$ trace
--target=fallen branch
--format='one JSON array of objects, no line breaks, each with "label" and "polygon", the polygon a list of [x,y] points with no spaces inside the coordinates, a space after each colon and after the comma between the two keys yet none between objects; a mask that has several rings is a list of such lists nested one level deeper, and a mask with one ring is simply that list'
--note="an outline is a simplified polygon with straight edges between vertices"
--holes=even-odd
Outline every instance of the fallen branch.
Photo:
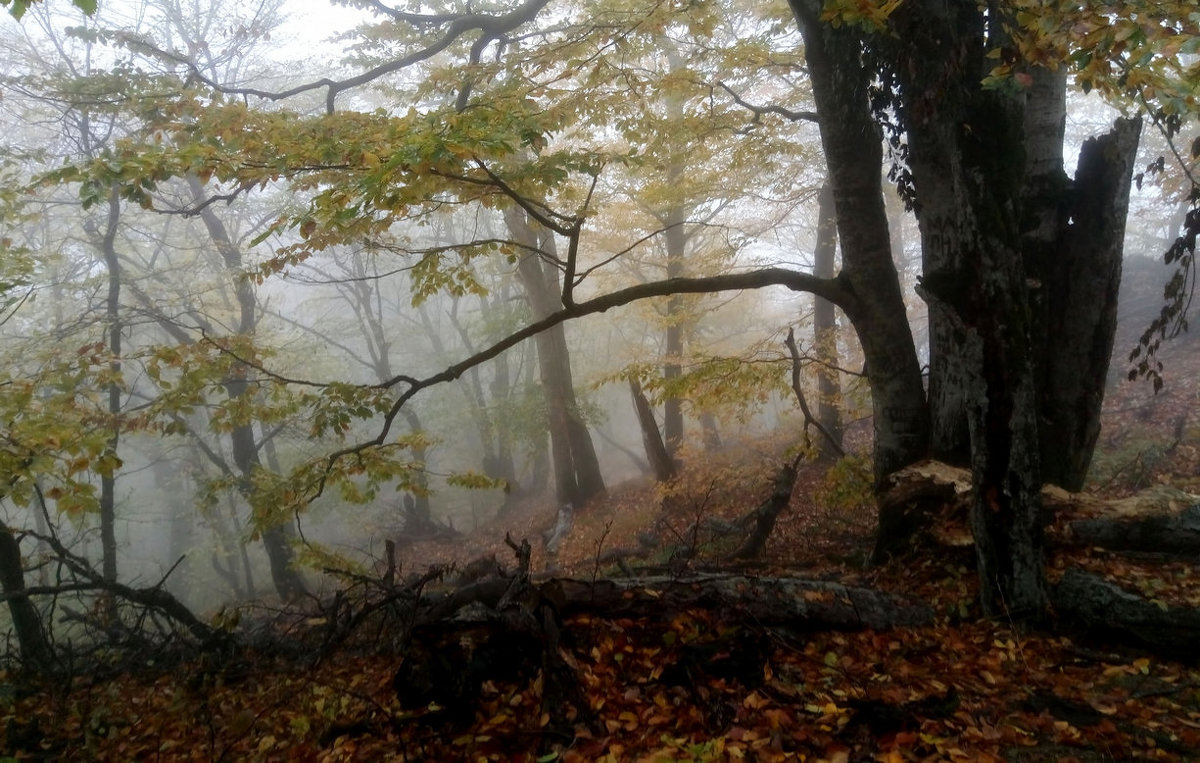
[{"label": "fallen branch", "polygon": [[742,544],[731,556],[736,559],[751,559],[760,556],[780,514],[788,507],[797,477],[797,470],[801,456],[797,456],[793,461],[784,464],[774,476],[772,493],[752,512],[739,523],[745,525],[753,521],[754,527]]},{"label": "fallen branch", "polygon": [[1052,599],[1056,612],[1067,628],[1082,631],[1086,635],[1133,646],[1149,648],[1157,653],[1195,659],[1195,646],[1200,640],[1200,608],[1168,606],[1127,591],[1100,577],[1070,568],[1052,591]]},{"label": "fallen branch", "polygon": [[540,589],[566,615],[585,613],[607,618],[653,617],[694,608],[719,610],[724,616],[751,619],[762,624],[817,629],[851,630],[926,625],[932,621],[932,611],[926,606],[871,589],[852,587],[836,583],[783,577],[751,577],[743,575],[711,574],[682,579],[664,576],[586,581],[571,579],[552,579],[541,584]]}]

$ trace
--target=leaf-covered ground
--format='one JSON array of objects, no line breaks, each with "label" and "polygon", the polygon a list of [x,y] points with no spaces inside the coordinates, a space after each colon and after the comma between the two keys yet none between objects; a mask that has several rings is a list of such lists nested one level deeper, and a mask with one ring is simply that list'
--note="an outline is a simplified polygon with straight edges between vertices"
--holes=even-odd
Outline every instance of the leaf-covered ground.
[{"label": "leaf-covered ground", "polygon": [[[454,719],[434,710],[407,712],[398,704],[392,678],[399,664],[389,633],[378,633],[330,654],[301,644],[289,655],[252,649],[232,659],[192,661],[30,685],[9,675],[0,680],[0,753],[17,758],[85,760],[665,760],[990,760],[1025,761],[1192,760],[1200,758],[1200,669],[1190,664],[1014,628],[979,618],[970,547],[949,547],[909,562],[865,571],[874,520],[850,466],[831,476],[815,465],[802,469],[792,500],[754,573],[795,575],[881,588],[932,604],[938,614],[931,627],[847,633],[760,628],[730,612],[692,611],[639,621],[577,617],[565,623],[560,654],[574,670],[585,702],[564,735],[542,708],[542,677],[510,683],[485,682],[472,711]],[[554,523],[553,507],[527,507],[453,545],[428,544],[406,550],[405,569],[492,553],[511,564],[503,531],[534,540],[533,568],[583,578],[618,571],[602,559],[606,550],[639,547],[639,535],[653,534],[662,549],[694,546],[693,569],[727,554],[718,537],[693,531],[700,519],[740,517],[766,495],[784,444],[759,440],[715,456],[693,453],[681,483],[666,490],[642,482],[620,486],[578,514],[575,529],[554,560],[540,555],[539,535]],[[1119,496],[1162,481],[1200,493],[1200,423],[1193,420],[1195,392],[1171,390],[1146,405],[1141,387],[1121,386],[1113,395],[1094,482],[1106,496]],[[1054,551],[1049,575],[1084,566],[1164,604],[1200,604],[1195,563],[1128,559],[1093,548]],[[320,631],[320,620],[286,619],[297,634]],[[670,567],[668,550],[627,562]]]}]

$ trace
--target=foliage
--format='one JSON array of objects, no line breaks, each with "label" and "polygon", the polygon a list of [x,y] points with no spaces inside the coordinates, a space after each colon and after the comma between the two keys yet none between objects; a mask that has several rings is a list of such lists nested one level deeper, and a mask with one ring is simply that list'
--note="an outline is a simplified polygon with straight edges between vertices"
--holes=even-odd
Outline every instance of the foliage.
[{"label": "foliage", "polygon": [[786,359],[761,351],[738,357],[708,356],[698,353],[694,360],[686,365],[679,376],[671,379],[664,378],[656,366],[644,363],[632,364],[599,382],[603,383],[631,378],[637,379],[652,404],[660,404],[667,398],[684,399],[698,411],[730,411],[743,419],[751,417],[774,396],[789,394]]},{"label": "foliage", "polygon": [[121,465],[107,450],[109,431],[105,424],[109,418],[100,403],[109,375],[109,358],[102,345],[89,345],[69,354],[52,354],[36,364],[10,366],[0,373],[0,486],[0,494],[20,506],[36,506],[41,497],[53,501],[59,511],[76,518],[98,507],[94,475],[113,473]]},{"label": "foliage", "polygon": [[[20,20],[28,9],[36,3],[45,1],[43,0],[0,0],[0,6],[6,6],[9,12],[15,19]],[[72,0],[72,4],[81,11],[89,15],[94,14],[97,10],[98,4],[98,0]]]},{"label": "foliage", "polygon": [[[356,644],[324,659],[287,658],[285,650],[248,652],[244,660],[225,666],[213,659],[116,675],[110,680],[27,688],[0,702],[0,748],[11,754],[106,757],[170,755],[200,750],[210,757],[293,756],[389,760],[401,754],[431,759],[590,760],[863,759],[1000,759],[1020,753],[1083,757],[1100,747],[1119,757],[1185,758],[1200,742],[1192,720],[1200,708],[1194,687],[1200,679],[1194,665],[1131,653],[1092,653],[1066,638],[1016,632],[1004,623],[966,619],[954,612],[925,627],[884,631],[791,633],[736,621],[731,613],[684,612],[643,619],[578,616],[565,620],[560,647],[576,675],[587,705],[562,740],[546,726],[544,677],[484,683],[471,716],[456,721],[435,709],[406,710],[398,703],[392,680],[401,659],[386,647],[373,651]],[[932,601],[958,602],[974,581],[947,559],[878,571],[876,581]],[[290,650],[316,650],[350,600],[340,596],[332,609],[286,627]],[[260,611],[245,609],[220,617],[235,627],[271,632]],[[1173,599],[1195,593],[1183,569],[1153,594]],[[842,548],[818,529],[823,553]],[[1055,567],[1080,564],[1079,558],[1063,556]],[[1130,566],[1119,574],[1136,579],[1142,571]],[[816,571],[844,575],[826,563]]]},{"label": "foliage", "polygon": [[852,454],[839,459],[826,473],[815,497],[818,504],[833,510],[853,510],[874,504],[875,495],[872,468],[869,457],[859,454]]}]

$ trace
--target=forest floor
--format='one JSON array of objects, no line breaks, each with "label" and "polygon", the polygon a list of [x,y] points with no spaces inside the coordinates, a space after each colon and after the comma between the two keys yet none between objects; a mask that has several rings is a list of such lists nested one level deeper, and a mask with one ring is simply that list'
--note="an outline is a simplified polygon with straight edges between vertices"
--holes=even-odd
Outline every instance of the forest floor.
[{"label": "forest floor", "polygon": [[[82,672],[69,681],[19,686],[14,677],[0,678],[0,756],[73,760],[457,760],[620,761],[822,760],[837,761],[970,760],[1038,761],[1200,760],[1200,671],[1195,660],[1186,663],[1041,632],[1028,632],[980,616],[970,540],[901,562],[866,570],[874,525],[861,459],[836,466],[806,464],[762,559],[738,569],[757,576],[787,575],[882,589],[931,605],[937,615],[930,627],[838,632],[759,627],[721,611],[695,610],[636,620],[576,616],[565,621],[560,645],[588,705],[575,714],[573,738],[551,736],[541,677],[513,682],[486,681],[467,718],[400,708],[392,681],[399,663],[388,634],[375,634],[332,652],[301,648],[291,655],[252,648],[215,666],[210,659]],[[488,553],[511,567],[512,553],[503,542],[505,531],[534,543],[533,570],[584,579],[621,572],[600,560],[606,550],[638,546],[638,533],[654,532],[664,545],[697,545],[689,570],[717,564],[730,551],[717,540],[693,541],[688,530],[705,518],[737,519],[766,497],[788,443],[759,439],[715,455],[693,454],[680,480],[668,489],[644,481],[620,485],[577,513],[574,529],[553,561],[541,554],[541,533],[555,523],[553,506],[525,507],[453,544],[428,544],[404,550],[405,572],[433,562],[467,562]],[[1179,389],[1145,400],[1144,386],[1121,385],[1111,398],[1091,488],[1113,498],[1164,482],[1200,494],[1200,422],[1195,419],[1196,390]],[[1082,566],[1167,605],[1200,605],[1197,563],[1129,560],[1100,550],[1055,545],[1048,568],[1052,582],[1065,569]],[[668,565],[671,559],[653,557],[628,564]],[[319,631],[322,619],[289,621]]]}]

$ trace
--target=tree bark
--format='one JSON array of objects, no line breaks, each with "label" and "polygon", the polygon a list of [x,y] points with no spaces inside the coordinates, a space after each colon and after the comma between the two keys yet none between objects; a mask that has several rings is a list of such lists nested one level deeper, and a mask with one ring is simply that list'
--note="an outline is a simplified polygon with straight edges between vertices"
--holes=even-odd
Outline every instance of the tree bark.
[{"label": "tree bark", "polygon": [[[592,497],[603,492],[605,488],[594,446],[580,414],[574,390],[569,353],[562,323],[536,335],[540,376],[547,403],[552,456],[558,502],[581,507]],[[505,215],[511,234],[526,250],[518,264],[518,277],[524,287],[536,320],[553,314],[558,306],[558,274],[552,267],[543,264],[538,252],[552,253],[551,233],[539,237],[520,210],[508,210]]]},{"label": "tree bark", "polygon": [[1076,630],[1107,643],[1115,642],[1151,649],[1157,653],[1190,661],[1195,659],[1195,646],[1200,637],[1200,610],[1190,607],[1169,607],[1129,592],[1099,577],[1072,568],[1066,571],[1052,592],[1055,610],[1060,619],[1060,626],[1068,630]]},{"label": "tree bark", "polygon": [[561,614],[590,613],[610,617],[653,617],[694,608],[714,609],[727,614],[732,613],[759,623],[850,630],[865,628],[915,627],[932,622],[932,612],[925,606],[903,600],[881,592],[826,582],[777,577],[749,577],[738,575],[703,575],[684,578],[657,577],[585,581],[556,578],[540,585],[543,594],[556,603]]},{"label": "tree bark", "polygon": [[842,247],[843,268],[840,277],[850,295],[841,305],[855,328],[864,350],[872,398],[875,439],[875,479],[881,486],[886,475],[925,456],[929,446],[929,420],[921,374],[900,288],[891,248],[881,183],[882,135],[872,116],[868,94],[872,74],[862,63],[860,34],[848,25],[833,26],[820,20],[823,4],[817,0],[789,0],[805,42],[805,53],[812,81]]},{"label": "tree bark", "polygon": [[[818,394],[817,419],[829,439],[822,439],[818,446],[820,455],[826,459],[838,456],[842,446],[843,431],[839,405],[841,394],[840,385],[836,369],[838,365],[837,331],[835,305],[820,296],[814,296],[814,346],[817,363]],[[814,255],[814,275],[823,278],[834,277],[837,242],[837,231],[831,184],[827,180],[820,191],[816,245]]]},{"label": "tree bark", "polygon": [[789,505],[797,477],[799,458],[797,460],[783,464],[772,480],[772,493],[747,518],[754,520],[754,526],[744,542],[731,557],[741,559],[753,559],[761,555],[780,515]]},{"label": "tree bark", "polygon": [[[672,459],[676,458],[683,439],[684,425],[682,400],[670,388],[671,383],[682,376],[684,300],[680,294],[667,297],[663,379],[668,388],[663,400],[664,410],[663,435],[667,451]],[[684,275],[684,261],[687,236],[684,226],[685,220],[685,209],[679,205],[673,205],[664,216],[666,256],[666,278],[676,278]],[[676,165],[672,165],[669,177],[675,180],[681,175],[681,169]]]},{"label": "tree bark", "polygon": [[104,466],[99,470],[101,486],[99,509],[102,556],[102,571],[105,581],[111,583],[117,580],[117,546],[115,534],[116,510],[116,472],[118,463],[119,429],[118,420],[122,405],[122,393],[118,379],[121,372],[121,360],[123,327],[120,310],[122,270],[116,250],[115,242],[120,216],[120,203],[119,188],[115,186],[110,190],[107,219],[100,245],[108,276],[108,285],[106,301],[106,329],[108,336],[108,350],[111,356],[109,368],[114,377],[107,385],[107,411],[110,418],[110,435],[105,447],[103,458]]},{"label": "tree bark", "polygon": [[1200,555],[1200,504],[1178,515],[1159,515],[1137,518],[1082,519],[1073,521],[1068,525],[1071,537],[1079,543],[1089,546],[1098,546],[1115,551],[1175,556],[1182,558],[1194,558]]},{"label": "tree bark", "polygon": [[1031,270],[1041,281],[1043,340],[1039,348],[1039,375],[1038,380],[1043,478],[1068,490],[1080,490],[1086,478],[1100,430],[1100,416],[1115,335],[1125,229],[1132,173],[1140,137],[1141,119],[1118,119],[1110,133],[1084,141],[1067,206],[1068,214],[1059,213],[1056,245],[1050,250],[1032,247],[1026,259],[1037,263]]},{"label": "tree bark", "polygon": [[24,574],[19,544],[16,538],[8,526],[0,521],[0,583],[8,605],[22,660],[33,668],[49,666],[52,658],[52,651],[44,630],[38,610],[24,593],[25,589]]},{"label": "tree bark", "polygon": [[946,6],[932,1],[909,3],[893,17],[904,43],[896,64],[905,98],[903,104],[925,261],[921,293],[929,304],[937,363],[931,362],[931,403],[934,409],[935,448],[954,461],[959,453],[944,439],[965,405],[974,493],[971,516],[984,611],[989,615],[1039,619],[1047,609],[1035,366],[1019,220],[1020,198],[1024,181],[1023,99],[980,87],[986,51],[983,13],[974,6]]},{"label": "tree bark", "polygon": [[1066,524],[1068,540],[1085,546],[1099,546],[1112,551],[1183,558],[1193,558],[1200,554],[1200,497],[1165,485],[1158,485],[1125,498],[1113,500],[1102,500],[1086,494],[1071,494],[1049,486],[1045,492],[1047,506],[1054,511],[1084,516],[1070,521]]},{"label": "tree bark", "polygon": [[648,462],[658,482],[667,482],[676,475],[675,464],[664,442],[651,406],[637,380],[631,377],[628,381],[637,416]]}]

